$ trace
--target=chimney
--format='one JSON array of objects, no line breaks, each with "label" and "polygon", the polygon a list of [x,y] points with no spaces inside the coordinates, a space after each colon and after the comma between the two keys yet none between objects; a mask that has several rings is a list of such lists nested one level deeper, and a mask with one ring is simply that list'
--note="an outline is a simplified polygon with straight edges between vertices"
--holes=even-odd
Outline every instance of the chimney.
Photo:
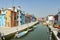
[{"label": "chimney", "polygon": [[20,10],[21,7],[19,5],[17,9]]},{"label": "chimney", "polygon": [[11,10],[14,11],[15,11],[15,6],[13,6]]}]

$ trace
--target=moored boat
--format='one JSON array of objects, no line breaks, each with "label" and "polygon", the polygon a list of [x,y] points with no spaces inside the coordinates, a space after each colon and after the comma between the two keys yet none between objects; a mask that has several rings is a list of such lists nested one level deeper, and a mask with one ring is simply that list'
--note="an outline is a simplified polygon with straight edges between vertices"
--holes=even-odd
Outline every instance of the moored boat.
[{"label": "moored boat", "polygon": [[19,33],[17,31],[14,37],[15,38],[19,38],[23,36],[28,33],[28,31],[24,31]]}]

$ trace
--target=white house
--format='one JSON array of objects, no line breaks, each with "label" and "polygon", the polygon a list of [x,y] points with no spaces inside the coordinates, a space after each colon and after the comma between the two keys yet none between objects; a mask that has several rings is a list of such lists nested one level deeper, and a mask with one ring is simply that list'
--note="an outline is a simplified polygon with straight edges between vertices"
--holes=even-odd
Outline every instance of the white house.
[{"label": "white house", "polygon": [[48,15],[48,19],[47,22],[49,25],[53,25],[54,24],[54,20],[55,20],[53,15]]},{"label": "white house", "polygon": [[20,7],[17,7],[17,25],[20,26],[21,26],[21,11]]}]

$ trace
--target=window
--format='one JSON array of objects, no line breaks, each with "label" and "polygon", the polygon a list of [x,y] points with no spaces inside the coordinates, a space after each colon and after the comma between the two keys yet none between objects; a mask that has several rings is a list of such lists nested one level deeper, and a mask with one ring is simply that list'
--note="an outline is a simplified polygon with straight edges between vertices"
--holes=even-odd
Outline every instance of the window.
[{"label": "window", "polygon": [[22,16],[19,17],[22,18]]},{"label": "window", "polygon": [[8,23],[8,28],[9,26],[9,21]]},{"label": "window", "polygon": [[22,23],[22,21],[19,22]]},{"label": "window", "polygon": [[19,18],[19,16],[16,17]]},{"label": "window", "polygon": [[19,12],[19,10],[16,11]]},{"label": "window", "polygon": [[18,22],[17,20],[17,24],[18,26]]},{"label": "window", "polygon": [[16,17],[14,17],[14,20],[16,20]]}]

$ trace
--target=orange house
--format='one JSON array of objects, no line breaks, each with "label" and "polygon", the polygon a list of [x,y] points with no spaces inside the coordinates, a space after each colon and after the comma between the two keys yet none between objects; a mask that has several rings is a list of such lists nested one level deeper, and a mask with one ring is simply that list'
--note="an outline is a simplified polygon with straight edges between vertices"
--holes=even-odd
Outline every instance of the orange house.
[{"label": "orange house", "polygon": [[11,12],[11,26],[13,27],[17,25],[16,22],[17,24],[16,17],[16,12],[12,11]]}]

